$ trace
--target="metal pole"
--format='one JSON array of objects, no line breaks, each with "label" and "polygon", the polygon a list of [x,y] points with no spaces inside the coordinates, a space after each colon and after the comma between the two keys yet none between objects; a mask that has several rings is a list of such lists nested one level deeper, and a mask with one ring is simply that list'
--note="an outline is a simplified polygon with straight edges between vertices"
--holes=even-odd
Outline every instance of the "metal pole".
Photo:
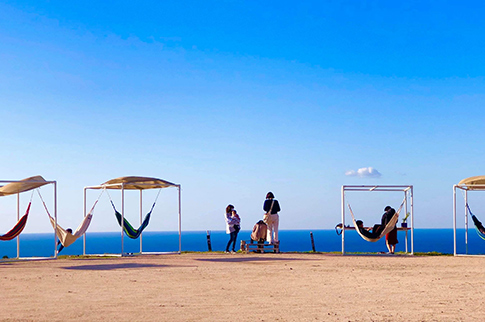
[{"label": "metal pole", "polygon": [[[84,217],[86,217],[86,190],[87,190],[85,186],[84,191],[84,202],[83,209]],[[86,231],[83,235],[83,255],[86,255]]]},{"label": "metal pole", "polygon": [[121,256],[125,255],[124,254],[124,241],[123,237],[124,223],[124,184],[123,182],[121,186],[122,198],[121,209],[122,213],[121,230]]},{"label": "metal pole", "polygon": [[[408,191],[406,190],[404,190],[404,211],[405,211],[404,215],[405,217],[408,213]],[[406,240],[406,255],[408,252],[408,229],[406,226],[405,230],[406,234],[405,242]]]},{"label": "metal pole", "polygon": [[465,238],[466,250],[466,254],[468,254],[468,209],[466,206],[468,203],[468,190],[465,190]]},{"label": "metal pole", "polygon": [[58,237],[57,234],[57,224],[58,226],[57,219],[57,184],[55,180],[54,183],[54,206],[55,224],[55,231],[54,235],[55,241],[54,258],[57,258]]},{"label": "metal pole", "polygon": [[181,239],[181,185],[178,185],[179,204],[179,216],[178,221],[179,239],[179,253],[181,253],[182,246]]},{"label": "metal pole", "polygon": [[458,255],[457,254],[457,249],[456,230],[456,185],[454,185],[453,188],[453,226],[454,244],[454,256]]},{"label": "metal pole", "polygon": [[316,252],[315,246],[313,233],[311,231],[310,233],[311,240],[312,250],[314,252]]},{"label": "metal pole", "polygon": [[[140,189],[140,226],[141,228],[142,220],[142,191],[144,190]],[[142,248],[142,243],[143,233],[141,233],[140,236],[140,254],[142,254],[143,253]]]},{"label": "metal pole", "polygon": [[410,198],[411,206],[410,204],[411,212],[411,216],[410,214],[411,220],[411,255],[414,255],[414,203],[413,186],[411,186],[410,193]]},{"label": "metal pole", "polygon": [[[20,217],[20,193],[17,193],[17,222],[19,221]],[[20,258],[20,253],[19,246],[20,248],[19,238],[19,234],[16,239],[17,239],[17,259]]]},{"label": "metal pole", "polygon": [[342,218],[342,254],[345,254],[345,186],[342,186],[341,191],[341,196],[342,202],[341,206]]}]

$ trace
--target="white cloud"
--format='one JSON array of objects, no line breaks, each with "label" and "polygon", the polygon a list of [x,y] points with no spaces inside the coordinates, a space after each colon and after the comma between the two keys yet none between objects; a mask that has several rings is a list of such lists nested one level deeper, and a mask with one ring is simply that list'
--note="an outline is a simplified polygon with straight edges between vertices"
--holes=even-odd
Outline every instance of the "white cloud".
[{"label": "white cloud", "polygon": [[351,176],[368,177],[372,177],[377,178],[381,176],[381,173],[376,169],[372,167],[364,167],[366,168],[361,168],[356,171],[354,170],[350,170],[345,173],[346,176]]}]

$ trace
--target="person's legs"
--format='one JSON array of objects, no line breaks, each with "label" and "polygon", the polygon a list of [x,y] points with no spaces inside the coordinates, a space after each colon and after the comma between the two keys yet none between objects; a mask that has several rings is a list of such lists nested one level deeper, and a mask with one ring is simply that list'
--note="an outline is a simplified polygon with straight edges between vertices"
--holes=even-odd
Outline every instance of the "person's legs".
[{"label": "person's legs", "polygon": [[232,251],[236,252],[234,251],[236,251],[235,248],[237,240],[238,231],[235,231],[234,234],[234,238],[233,242]]},{"label": "person's legs", "polygon": [[271,215],[273,220],[274,238],[273,242],[278,243],[279,241],[278,237],[279,221],[279,215],[277,214],[273,214],[275,215]]},{"label": "person's legs", "polygon": [[230,234],[230,238],[228,243],[226,247],[226,252],[229,252],[229,250],[231,243],[235,243],[235,232],[231,232]]},{"label": "person's legs", "polygon": [[273,223],[271,219],[269,219],[267,223],[267,242],[271,244],[273,240]]},{"label": "person's legs", "polygon": [[390,245],[388,240],[386,240],[386,245],[388,249],[389,253],[392,253],[391,246],[392,245]]}]

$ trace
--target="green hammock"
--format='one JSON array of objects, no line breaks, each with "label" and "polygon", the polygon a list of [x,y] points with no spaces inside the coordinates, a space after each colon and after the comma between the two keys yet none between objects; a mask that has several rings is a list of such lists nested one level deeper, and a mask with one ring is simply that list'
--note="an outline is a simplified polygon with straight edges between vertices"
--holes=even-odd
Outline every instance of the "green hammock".
[{"label": "green hammock", "polygon": [[481,239],[485,240],[485,229],[481,222],[478,219],[472,212],[468,204],[466,204],[467,209],[468,207],[468,211],[469,211],[475,226],[475,229],[478,235]]},{"label": "green hammock", "polygon": [[[155,205],[155,203],[154,203],[150,211],[145,217],[142,223],[138,229],[136,229],[130,224],[126,218],[123,218],[123,229],[125,233],[128,237],[132,239],[136,239],[140,236],[144,229],[148,226],[151,215],[152,212]],[[115,211],[115,215],[120,226],[121,226],[122,215],[117,211],[112,201],[111,202],[112,206]]]}]

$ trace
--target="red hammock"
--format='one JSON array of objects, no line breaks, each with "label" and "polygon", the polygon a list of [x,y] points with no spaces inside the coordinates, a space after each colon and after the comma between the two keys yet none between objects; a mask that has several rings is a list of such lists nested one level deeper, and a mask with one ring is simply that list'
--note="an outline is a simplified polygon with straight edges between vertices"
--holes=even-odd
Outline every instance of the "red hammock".
[{"label": "red hammock", "polygon": [[22,217],[20,219],[14,227],[4,235],[0,235],[0,240],[11,240],[18,236],[23,230],[25,228],[30,209],[31,203],[32,202],[30,202],[27,208],[25,215]]}]

